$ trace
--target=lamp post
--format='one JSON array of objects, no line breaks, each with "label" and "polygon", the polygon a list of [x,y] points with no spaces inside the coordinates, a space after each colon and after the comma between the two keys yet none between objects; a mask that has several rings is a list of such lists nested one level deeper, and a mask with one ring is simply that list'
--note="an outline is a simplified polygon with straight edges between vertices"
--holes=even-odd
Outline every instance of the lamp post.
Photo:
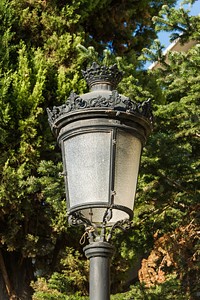
[{"label": "lamp post", "polygon": [[115,89],[122,77],[122,72],[114,65],[110,67],[103,66],[93,63],[83,74],[90,88],[90,92],[79,96],[72,92],[65,104],[47,110],[50,127],[55,135],[61,148],[63,161],[68,215],[68,223],[75,225],[84,225],[89,244],[84,247],[85,256],[90,259],[90,300],[110,300],[110,285],[109,281],[110,259],[113,253],[113,247],[109,242],[114,228],[130,222],[133,217],[133,208],[139,167],[142,148],[152,128],[152,118],[150,102],[137,103],[118,93]]}]

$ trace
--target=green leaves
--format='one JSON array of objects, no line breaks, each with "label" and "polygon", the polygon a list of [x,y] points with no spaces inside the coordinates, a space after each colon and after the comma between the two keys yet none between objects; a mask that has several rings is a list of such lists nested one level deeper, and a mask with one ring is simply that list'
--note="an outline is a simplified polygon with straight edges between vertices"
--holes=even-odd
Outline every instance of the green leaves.
[{"label": "green leaves", "polygon": [[89,298],[85,297],[81,297],[81,294],[86,294],[85,286],[87,281],[88,269],[89,265],[87,261],[83,261],[83,260],[79,252],[71,248],[67,247],[62,254],[63,259],[61,259],[60,263],[62,267],[62,272],[54,272],[51,277],[47,281],[43,278],[38,278],[37,283],[32,284],[36,291],[33,296],[33,299],[37,300],[42,299],[65,299],[65,300],[69,299],[68,296],[72,299],[77,300],[85,300]]},{"label": "green leaves", "polygon": [[[146,51],[153,59],[157,58],[160,64],[158,70],[149,72],[149,76],[154,76],[156,85],[160,90],[165,100],[164,105],[159,104],[159,98],[155,95],[154,115],[155,119],[154,132],[147,145],[146,149],[143,153],[138,193],[138,200],[136,203],[136,213],[138,218],[144,222],[144,231],[146,236],[149,228],[155,233],[155,240],[154,247],[155,251],[159,252],[159,248],[156,243],[163,238],[170,236],[169,243],[163,247],[163,251],[168,251],[169,255],[175,259],[175,263],[172,270],[161,269],[166,273],[171,274],[173,269],[176,274],[179,282],[180,299],[187,299],[188,296],[184,295],[184,291],[190,291],[189,294],[192,295],[196,289],[199,278],[195,270],[199,269],[198,265],[192,258],[196,248],[199,242],[196,239],[191,247],[187,243],[187,238],[184,232],[194,222],[194,228],[198,228],[199,224],[198,218],[195,212],[198,206],[199,190],[198,186],[199,176],[199,155],[196,150],[199,146],[198,135],[199,129],[199,116],[198,112],[199,98],[199,57],[199,47],[198,43],[193,43],[187,53],[181,52],[168,52],[167,57],[163,56],[158,47],[156,52],[154,48],[153,53]],[[197,37],[196,27],[199,22],[199,18],[194,20],[192,17],[186,16],[183,10],[177,11],[164,6],[160,14],[165,14],[166,19],[155,19],[159,26],[161,22],[166,30],[178,29],[177,20],[182,24],[185,33],[180,37],[180,41],[185,42],[187,37]],[[169,288],[167,280],[166,283],[156,287],[156,292],[160,290]],[[180,236],[180,245],[173,248],[173,237],[176,236],[176,242]],[[176,250],[182,253],[180,261],[176,261],[175,257],[177,257]],[[193,268],[193,274],[189,271],[186,261],[191,263],[190,268]],[[148,289],[148,299],[151,299],[151,291]],[[159,268],[159,262],[154,264]],[[188,283],[193,281],[193,285]]]},{"label": "green leaves", "polygon": [[[73,1],[67,4],[62,1],[45,1],[3,0],[0,4],[0,32],[1,36],[0,53],[0,141],[1,148],[0,169],[0,244],[4,252],[20,253],[21,257],[30,258],[38,279],[34,286],[35,292],[34,299],[85,299],[79,294],[86,294],[88,265],[80,250],[78,229],[69,228],[67,224],[64,184],[63,178],[58,174],[62,172],[61,154],[50,131],[46,114],[46,107],[64,104],[73,89],[76,93],[84,93],[87,88],[80,71],[95,59],[108,65],[116,62],[125,75],[119,86],[119,92],[137,101],[152,99],[155,118],[154,132],[143,153],[133,228],[126,234],[118,232],[114,238],[117,250],[113,263],[113,285],[117,286],[116,293],[127,285],[127,271],[132,267],[136,268],[143,255],[147,256],[153,247],[157,235],[171,234],[184,223],[197,218],[198,191],[199,145],[199,117],[198,113],[199,93],[199,45],[194,46],[187,54],[181,53],[170,54],[167,64],[162,53],[162,47],[158,41],[149,49],[150,42],[156,37],[151,17],[156,14],[165,1],[140,1],[133,5],[133,1],[111,2],[106,0],[100,1]],[[162,10],[156,21],[158,28],[183,32],[183,42],[189,38],[199,40],[199,17],[191,17],[182,9],[178,11],[171,7],[175,3],[171,0]],[[173,283],[181,289],[181,281],[171,276],[162,286],[155,286],[148,290],[142,286],[137,285],[124,295],[117,295],[112,298],[159,299],[165,290],[167,297],[184,297],[179,291],[173,292]],[[145,45],[148,59],[159,61],[163,68],[155,74],[142,71],[137,58]],[[183,264],[182,274],[187,274]],[[194,239],[195,249],[198,243]]]}]

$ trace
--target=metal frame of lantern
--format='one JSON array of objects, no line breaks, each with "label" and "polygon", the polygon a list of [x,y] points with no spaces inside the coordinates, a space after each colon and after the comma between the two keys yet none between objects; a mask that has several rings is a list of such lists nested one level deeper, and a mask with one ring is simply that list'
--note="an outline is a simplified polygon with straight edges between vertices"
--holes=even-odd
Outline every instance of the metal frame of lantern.
[{"label": "metal frame of lantern", "polygon": [[[142,103],[138,103],[134,102],[127,97],[122,96],[115,90],[109,91],[109,96],[101,94],[105,87],[108,89],[110,82],[116,84],[121,78],[121,72],[114,66],[113,70],[93,64],[93,66],[84,74],[91,87],[95,85],[99,84],[101,88],[98,92],[93,93],[88,93],[86,97],[80,96],[72,92],[65,104],[57,107],[53,107],[52,111],[47,108],[49,123],[53,132],[57,136],[58,142],[62,149],[63,156],[65,156],[64,148],[66,140],[79,135],[90,132],[105,132],[111,134],[110,153],[110,159],[111,163],[110,167],[109,190],[109,199],[106,201],[92,202],[84,204],[78,204],[70,208],[68,190],[66,187],[69,221],[73,225],[82,223],[92,225],[92,221],[84,217],[81,213],[82,210],[94,208],[104,208],[106,209],[102,216],[100,227],[106,226],[112,216],[112,210],[115,209],[126,212],[130,221],[133,216],[133,210],[122,205],[116,205],[114,199],[115,195],[114,186],[116,143],[116,137],[119,130],[129,133],[140,140],[143,148],[147,137],[150,134],[152,126],[152,120],[151,105],[149,100]],[[64,176],[66,177],[65,157],[63,157],[64,169]],[[104,74],[111,77],[106,79]],[[95,71],[97,74],[95,79],[94,75]],[[66,186],[69,183],[65,180]],[[90,76],[92,69],[92,79]],[[122,221],[117,223],[123,223],[123,219]]]},{"label": "metal frame of lantern", "polygon": [[[63,157],[65,184],[66,188],[68,212],[68,222],[73,225],[85,225],[85,231],[81,242],[83,245],[86,235],[90,243],[84,247],[85,256],[90,259],[90,300],[110,300],[110,259],[114,250],[113,246],[109,242],[115,228],[119,227],[125,229],[130,226],[133,215],[133,209],[130,208],[130,199],[125,199],[125,204],[117,198],[116,194],[120,194],[119,182],[116,179],[118,175],[116,168],[124,162],[124,166],[127,167],[126,160],[130,163],[130,157],[123,157],[119,150],[121,143],[126,140],[130,141],[136,148],[136,165],[134,161],[131,166],[135,166],[134,188],[132,188],[131,195],[135,192],[137,181],[138,170],[140,162],[141,151],[152,128],[152,119],[151,104],[149,100],[145,101],[141,103],[137,103],[118,93],[115,88],[118,83],[122,78],[122,74],[115,65],[110,67],[102,66],[93,63],[91,67],[82,73],[92,91],[80,96],[72,92],[64,105],[55,107],[51,110],[47,109],[49,124],[61,147]],[[76,145],[76,137],[80,145],[81,136],[85,142],[84,135],[97,134],[99,141],[101,141],[102,133],[107,134],[106,144],[109,148],[106,154],[108,161],[102,168],[107,166],[107,200],[85,202],[82,200],[78,203],[74,204],[70,198],[68,186],[70,174],[74,172],[73,166],[68,164],[70,157],[69,153],[74,149],[75,153],[76,166],[80,161],[79,154],[82,155],[81,151],[87,150],[88,145],[78,149]],[[82,188],[79,183],[77,178],[77,189]],[[91,212],[96,214],[94,222]],[[92,155],[96,149],[89,149]],[[101,185],[99,193],[104,192]],[[117,210],[122,215],[116,215]],[[98,221],[98,214],[100,211],[100,218]],[[134,197],[132,200],[132,207],[134,203]],[[100,142],[102,152],[104,150]],[[86,188],[87,190],[87,181],[85,181]],[[127,156],[133,155],[130,152]],[[73,175],[73,180],[77,177]],[[139,146],[136,146],[139,140]],[[72,169],[70,172],[70,165]]]}]

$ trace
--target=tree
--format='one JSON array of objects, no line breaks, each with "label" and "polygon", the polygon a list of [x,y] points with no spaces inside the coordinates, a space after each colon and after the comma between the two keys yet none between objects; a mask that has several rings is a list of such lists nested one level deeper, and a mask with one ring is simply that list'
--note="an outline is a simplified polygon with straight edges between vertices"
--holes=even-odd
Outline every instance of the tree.
[{"label": "tree", "polygon": [[[13,299],[19,297],[26,300],[31,298],[32,290],[29,283],[39,274],[47,277],[54,272],[60,272],[64,266],[59,262],[65,256],[70,255],[71,247],[81,251],[77,237],[75,240],[75,229],[67,227],[63,179],[58,175],[62,170],[60,153],[47,125],[46,108],[64,102],[72,90],[82,93],[86,90],[86,86],[81,77],[81,69],[87,64],[87,60],[83,60],[77,49],[81,43],[86,48],[93,45],[101,58],[104,47],[110,47],[116,56],[126,54],[127,61],[126,66],[131,65],[132,69],[141,48],[149,45],[154,37],[154,27],[150,17],[158,12],[164,1],[149,1],[133,3],[129,1],[88,1],[48,1],[2,0],[0,4],[0,16],[1,20],[0,31],[1,38],[0,49],[0,91],[0,138],[1,150],[0,167],[1,171],[0,200],[0,297],[4,299]],[[76,235],[81,235],[80,231],[76,230]],[[172,0],[170,6],[176,1]],[[110,26],[104,26],[109,22]]]},{"label": "tree", "polygon": [[[199,43],[200,37],[199,33],[200,17],[192,17],[182,8],[178,10],[164,6],[160,13],[160,18],[153,18],[159,25],[158,29],[163,27],[172,31],[178,31],[180,42],[184,43],[193,38],[197,43],[186,53],[171,52],[168,56],[169,61],[167,64],[156,42],[157,52],[143,51],[152,57],[157,55],[162,67],[156,71],[149,71],[149,75],[155,77],[155,88],[161,89],[164,104],[154,105],[155,123],[154,132],[143,156],[141,177],[138,201],[138,223],[145,227],[146,233],[148,229],[154,234],[153,249],[149,253],[149,257],[143,260],[139,278],[149,287],[167,281],[167,276],[177,275],[178,291],[182,295],[180,299],[196,299],[200,282],[199,273],[199,239],[198,235],[199,227],[199,154],[199,116],[198,112],[199,98],[199,82],[200,52]],[[172,292],[170,299],[174,297]],[[176,37],[173,33],[172,38]]]},{"label": "tree", "polygon": [[[134,285],[125,293],[113,295],[111,299],[159,299],[163,297],[167,299],[197,299],[199,284],[199,191],[198,187],[199,177],[199,126],[198,104],[199,100],[199,47],[198,43],[186,53],[169,53],[169,63],[166,63],[158,41],[151,47],[158,52],[143,51],[152,57],[159,59],[162,68],[155,72],[150,71],[145,74],[140,74],[136,80],[125,60],[120,61],[121,67],[125,70],[127,75],[120,85],[120,89],[136,99],[141,100],[148,96],[153,97],[153,107],[155,118],[154,131],[143,153],[138,192],[133,225],[126,235],[118,231],[113,241],[118,249],[113,262],[113,269],[121,271],[121,276],[114,277],[114,285],[120,287],[122,292],[127,286],[127,270],[136,265],[136,261],[141,260],[142,262],[139,272],[140,283]],[[184,28],[184,33],[180,37],[181,41],[185,42],[189,39],[199,40],[197,28],[200,26],[199,17],[190,17],[184,9],[175,10],[165,6],[161,11],[159,20],[159,27],[162,21],[168,25],[170,30]],[[177,15],[181,23],[177,24]]]}]

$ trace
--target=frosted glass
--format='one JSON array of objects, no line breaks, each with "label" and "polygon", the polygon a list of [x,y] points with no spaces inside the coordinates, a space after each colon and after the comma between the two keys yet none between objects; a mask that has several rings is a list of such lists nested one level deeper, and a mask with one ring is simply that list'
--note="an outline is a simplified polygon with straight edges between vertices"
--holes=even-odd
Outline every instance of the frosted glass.
[{"label": "frosted glass", "polygon": [[70,205],[70,208],[77,205],[86,204],[92,202],[109,202],[109,186],[110,182],[109,178],[110,168],[111,136],[111,132],[105,132],[92,132],[79,134],[67,139],[64,143],[64,149],[65,163],[67,176],[66,180],[67,182]]},{"label": "frosted glass", "polygon": [[140,140],[129,133],[128,132],[118,131],[117,138],[116,153],[115,174],[115,178],[114,189],[116,193],[114,201],[115,205],[122,205],[127,207],[133,210],[134,199],[136,191],[137,180],[140,160],[141,150],[142,146]]},{"label": "frosted glass", "polygon": [[81,211],[81,212],[84,216],[85,217],[89,220],[90,220],[90,222],[98,224],[102,223],[104,215],[106,211],[106,208],[94,208],[90,209],[86,209]]},{"label": "frosted glass", "polygon": [[[86,218],[97,225],[101,225],[104,216],[106,211],[106,208],[94,208],[92,209],[86,209],[81,211],[81,212],[84,216]],[[125,212],[117,209],[113,209],[112,212],[112,216],[111,220],[107,223],[108,227],[109,225],[111,226],[115,223],[120,220],[128,219],[129,217],[129,215]]]},{"label": "frosted glass", "polygon": [[[136,190],[137,180],[140,161],[141,152],[142,146],[140,140],[129,133],[120,130],[117,132],[116,145],[115,172],[114,190],[115,192],[114,201],[113,205],[121,205],[133,210],[134,201]],[[98,225],[100,225],[103,220],[103,217],[106,211],[106,208],[94,208],[92,209],[88,209],[82,210],[82,214],[88,219]],[[111,220],[106,224],[111,226],[118,221],[130,218],[129,217],[128,213],[113,207],[112,212],[112,216]]]}]

